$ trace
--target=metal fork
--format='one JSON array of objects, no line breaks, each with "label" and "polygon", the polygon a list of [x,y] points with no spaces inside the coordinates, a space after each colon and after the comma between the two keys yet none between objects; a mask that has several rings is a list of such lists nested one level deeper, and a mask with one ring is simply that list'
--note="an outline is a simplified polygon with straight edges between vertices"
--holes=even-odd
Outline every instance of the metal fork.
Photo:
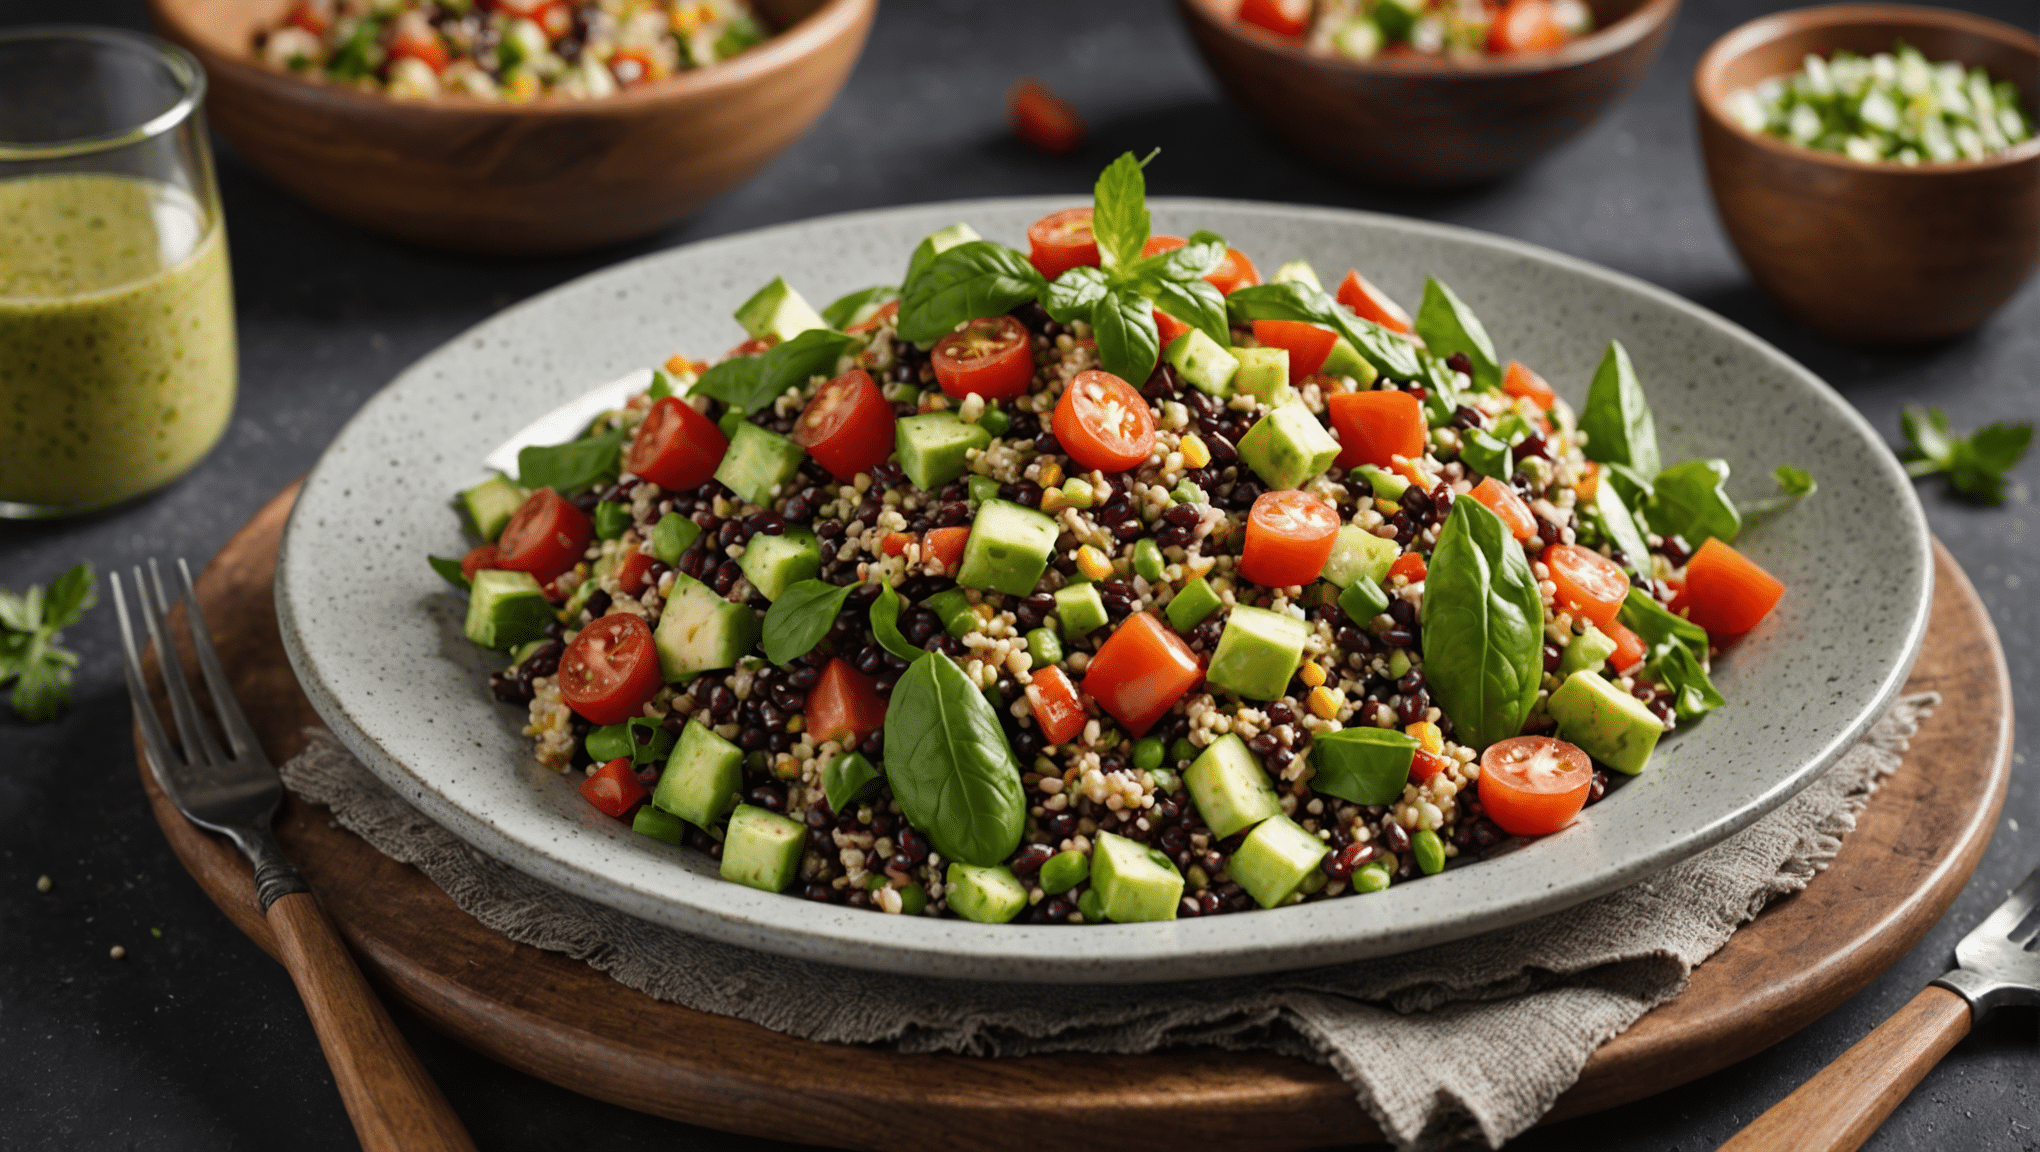
[{"label": "metal fork", "polygon": [[468,1134],[368,986],[340,937],[295,867],[285,858],[270,829],[284,789],[235,697],[198,604],[188,567],[178,561],[193,646],[227,744],[223,750],[202,717],[187,684],[167,618],[171,603],[153,558],[146,582],[139,566],[132,572],[141,613],[169,699],[183,754],[172,745],[150,700],[119,573],[109,575],[124,646],[126,679],[151,772],[166,796],[194,823],[228,837],[254,865],[255,898],[274,934],[280,955],[298,989],[363,1147],[371,1152],[429,1149],[473,1150]]},{"label": "metal fork", "polygon": [[1845,1152],[1859,1147],[1940,1059],[1969,1032],[1974,1022],[1996,1007],[2040,1002],[2040,870],[2034,871],[1986,920],[1962,940],[1956,950],[1958,967],[1934,982],[1894,1015],[1812,1079],[1770,1109],[1721,1148],[1721,1152],[1753,1152],[1758,1149],[1789,1149],[1810,1152]]}]

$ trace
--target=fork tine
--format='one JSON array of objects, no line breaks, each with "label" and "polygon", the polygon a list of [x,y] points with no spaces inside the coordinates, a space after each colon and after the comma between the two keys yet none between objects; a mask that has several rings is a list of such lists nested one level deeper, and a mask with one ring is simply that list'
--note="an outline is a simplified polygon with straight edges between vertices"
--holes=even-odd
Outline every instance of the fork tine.
[{"label": "fork tine", "polygon": [[174,753],[147,690],[122,585],[117,571],[109,574],[122,637],[125,677],[135,718],[142,730],[148,763],[159,785],[175,799],[177,794],[170,774],[173,767],[182,765]]},{"label": "fork tine", "polygon": [[188,566],[180,557],[177,562],[184,591],[188,622],[200,668],[208,686],[215,710],[237,761],[252,754],[259,760],[263,759],[259,740],[240,707],[230,682],[218,657],[209,627],[201,610]]},{"label": "fork tine", "polygon": [[[1995,910],[1970,935],[1977,939],[1996,938],[2011,939],[2015,930],[2040,901],[2040,870],[2036,870]],[[2022,947],[2026,940],[2013,940]]]},{"label": "fork tine", "polygon": [[173,716],[186,761],[193,765],[218,766],[223,757],[205,724],[182,672],[181,660],[167,621],[168,600],[163,597],[160,579],[156,580],[153,592],[137,566],[134,570],[145,625],[158,654],[159,671],[171,703]]}]

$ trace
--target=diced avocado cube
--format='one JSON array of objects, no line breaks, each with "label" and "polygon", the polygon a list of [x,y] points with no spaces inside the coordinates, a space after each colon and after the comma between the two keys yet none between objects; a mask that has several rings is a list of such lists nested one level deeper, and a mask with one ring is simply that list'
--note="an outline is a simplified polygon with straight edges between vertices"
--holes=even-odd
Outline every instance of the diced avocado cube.
[{"label": "diced avocado cube", "polygon": [[1263,404],[1271,408],[1278,407],[1297,396],[1289,380],[1289,354],[1287,349],[1271,347],[1240,348],[1235,346],[1231,351],[1239,366],[1232,379],[1232,391],[1253,396]]},{"label": "diced avocado cube", "polygon": [[1208,667],[1207,682],[1247,699],[1267,701],[1281,697],[1302,659],[1303,647],[1311,631],[1307,624],[1284,613],[1238,605],[1232,611]]},{"label": "diced avocado cube", "polygon": [[1027,890],[1007,865],[980,866],[953,861],[946,872],[948,907],[966,920],[983,923],[1007,923],[1027,906]]},{"label": "diced avocado cube", "polygon": [[1054,518],[1020,504],[994,498],[981,504],[974,518],[957,579],[962,587],[997,591],[1023,597],[1031,594],[1046,568],[1060,530]]},{"label": "diced avocado cube", "polygon": [[742,804],[731,815],[721,861],[720,875],[724,879],[770,892],[783,892],[796,878],[807,835],[805,823],[763,808]]},{"label": "diced avocado cube", "polygon": [[738,561],[745,578],[768,600],[775,601],[793,584],[818,577],[820,569],[820,553],[817,538],[809,528],[789,524],[781,535],[754,534],[746,544],[744,552]]},{"label": "diced avocado cube", "polygon": [[654,636],[663,678],[671,683],[689,674],[732,667],[757,644],[761,625],[755,612],[747,606],[728,602],[703,583],[678,572]]},{"label": "diced avocado cube", "polygon": [[1342,588],[1359,581],[1381,584],[1400,551],[1395,541],[1379,537],[1353,524],[1346,524],[1339,529],[1330,556],[1321,572],[1322,578]]},{"label": "diced avocado cube", "polygon": [[977,629],[982,622],[962,588],[952,588],[928,597],[921,605],[935,613],[947,634],[959,639]]},{"label": "diced avocado cube", "polygon": [[686,825],[683,820],[651,804],[644,804],[639,807],[633,818],[633,831],[671,845],[678,846],[684,844]]},{"label": "diced avocado cube", "polygon": [[1067,891],[1090,877],[1090,862],[1087,854],[1074,850],[1065,850],[1052,857],[1042,865],[1038,875],[1039,882],[1044,892],[1050,895],[1057,895]]},{"label": "diced avocado cube", "polygon": [[957,223],[936,231],[923,239],[911,255],[909,267],[902,284],[909,287],[923,270],[941,253],[959,244],[980,239],[980,235],[968,224]]},{"label": "diced avocado cube", "polygon": [[473,577],[465,625],[466,638],[482,646],[506,651],[544,636],[546,627],[556,621],[556,614],[535,578],[527,572],[489,569],[476,571]]},{"label": "diced avocado cube", "polygon": [[1239,360],[1200,329],[1194,328],[1173,340],[1166,351],[1166,359],[1181,377],[1202,391],[1215,396],[1224,396],[1230,393],[1232,380],[1240,365]]},{"label": "diced avocado cube", "polygon": [[964,423],[954,412],[942,411],[904,418],[897,422],[895,436],[898,461],[909,479],[922,491],[935,492],[965,473],[968,466],[968,451],[990,446],[991,433],[979,424]]},{"label": "diced avocado cube", "polygon": [[1169,601],[1165,611],[1172,626],[1179,632],[1187,632],[1208,617],[1223,604],[1205,578],[1200,576],[1191,581]]},{"label": "diced avocado cube", "polygon": [[1353,470],[1367,481],[1375,496],[1392,501],[1400,499],[1408,489],[1410,482],[1398,474],[1370,464],[1360,464]]},{"label": "diced avocado cube", "polygon": [[1073,641],[1079,639],[1107,623],[1109,618],[1095,584],[1086,582],[1066,586],[1055,593],[1056,611],[1065,639]]},{"label": "diced avocado cube", "polygon": [[772,335],[785,342],[806,330],[828,328],[827,324],[799,293],[790,287],[783,278],[776,278],[737,309],[735,318],[751,337],[761,339]]},{"label": "diced avocado cube", "polygon": [[1168,920],[1177,918],[1184,880],[1170,859],[1161,852],[1136,841],[1108,832],[1100,832],[1093,845],[1091,867],[1091,892],[1097,894],[1100,910],[1105,918],[1122,923]]},{"label": "diced avocado cube", "polygon": [[1305,260],[1295,260],[1286,263],[1276,270],[1271,279],[1271,283],[1297,282],[1303,283],[1322,291],[1322,284],[1312,265]]},{"label": "diced avocado cube", "polygon": [[1337,457],[1340,446],[1299,398],[1271,410],[1239,440],[1238,453],[1268,487],[1275,489],[1294,489],[1323,472]]},{"label": "diced avocado cube", "polygon": [[883,780],[882,774],[860,753],[852,751],[840,754],[832,758],[824,768],[823,777],[824,792],[831,810],[837,813],[848,811],[851,806],[872,798],[879,793]]},{"label": "diced avocado cube", "polygon": [[1337,603],[1354,624],[1364,627],[1376,617],[1389,609],[1390,599],[1380,583],[1370,579],[1361,579],[1353,582],[1340,594]]},{"label": "diced avocado cube", "polygon": [[1281,812],[1280,801],[1262,764],[1238,735],[1228,733],[1209,745],[1182,775],[1200,814],[1215,839],[1223,839]]},{"label": "diced avocado cube", "polygon": [[1615,641],[1589,623],[1584,633],[1572,639],[1563,652],[1558,673],[1560,677],[1570,677],[1574,672],[1585,671],[1600,672],[1607,660],[1614,655],[1617,647]]},{"label": "diced avocado cube", "polygon": [[670,512],[663,515],[652,531],[651,542],[654,556],[671,567],[677,565],[682,554],[700,538],[702,530],[699,524],[687,516],[677,512]]},{"label": "diced avocado cube", "polygon": [[1625,774],[1636,775],[1642,771],[1664,730],[1660,721],[1645,705],[1592,671],[1579,671],[1570,675],[1548,700],[1549,713],[1558,724],[1557,737],[1574,743],[1596,760]]},{"label": "diced avocado cube", "polygon": [[1337,340],[1320,369],[1320,373],[1328,376],[1352,378],[1363,389],[1370,387],[1379,376],[1378,370],[1362,356],[1346,338],[1341,336]]},{"label": "diced avocado cube", "polygon": [[999,483],[994,477],[979,475],[971,475],[967,483],[967,495],[970,508],[975,509],[987,502],[998,498]]},{"label": "diced avocado cube", "polygon": [[486,542],[494,542],[517,510],[529,496],[529,491],[504,476],[498,475],[461,492],[461,499],[464,509],[480,535]]},{"label": "diced avocado cube", "polygon": [[1264,908],[1272,908],[1290,897],[1330,851],[1330,847],[1288,817],[1278,813],[1255,828],[1232,856],[1227,866],[1227,875],[1244,889]]},{"label": "diced avocado cube", "polygon": [[742,750],[694,719],[684,729],[657,784],[651,802],[660,809],[705,829],[720,822],[739,802],[742,785]]},{"label": "diced avocado cube", "polygon": [[714,474],[714,479],[728,487],[740,500],[753,505],[769,505],[776,490],[792,479],[805,455],[803,450],[786,437],[746,421],[737,425],[726,453]]},{"label": "diced avocado cube", "polygon": [[1315,771],[1310,785],[1319,792],[1362,805],[1391,805],[1403,795],[1416,749],[1421,745],[1417,738],[1395,730],[1366,727],[1349,727],[1333,733],[1321,733],[1312,740],[1310,757]]}]

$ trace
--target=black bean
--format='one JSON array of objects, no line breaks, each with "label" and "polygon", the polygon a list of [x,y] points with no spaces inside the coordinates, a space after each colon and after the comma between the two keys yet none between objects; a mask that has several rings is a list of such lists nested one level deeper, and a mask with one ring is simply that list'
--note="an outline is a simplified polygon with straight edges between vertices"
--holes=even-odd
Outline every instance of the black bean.
[{"label": "black bean", "polygon": [[1470,377],[1473,373],[1473,366],[1469,356],[1463,352],[1454,352],[1446,358],[1446,365],[1453,371]]},{"label": "black bean", "polygon": [[1536,520],[1538,535],[1543,544],[1548,547],[1557,544],[1561,541],[1561,529],[1556,525],[1538,516]]},{"label": "black bean", "polygon": [[936,517],[936,525],[942,527],[951,527],[963,525],[970,517],[970,511],[967,503],[962,501],[941,504]]},{"label": "black bean", "polygon": [[1422,670],[1414,667],[1397,681],[1397,686],[1400,691],[1406,694],[1415,692],[1425,686],[1425,679]]},{"label": "black bean", "polygon": [[600,618],[612,604],[612,598],[608,592],[598,589],[590,595],[584,605],[584,611],[591,620]]},{"label": "black bean", "polygon": [[1038,915],[1044,922],[1059,923],[1067,920],[1071,913],[1071,903],[1062,896],[1056,896],[1043,901],[1039,908]]},{"label": "black bean", "polygon": [[1562,650],[1553,644],[1547,643],[1542,646],[1542,660],[1543,670],[1548,673],[1555,673],[1558,669],[1562,660]]},{"label": "black bean", "polygon": [[746,795],[747,801],[754,806],[776,812],[783,812],[786,804],[786,793],[783,787],[775,783],[767,783],[752,787]]},{"label": "black bean", "polygon": [[1414,539],[1416,532],[1415,522],[1407,511],[1399,511],[1394,514],[1391,522],[1397,533],[1396,537],[1397,543],[1401,546],[1407,547]]},{"label": "black bean", "polygon": [[1691,552],[1681,535],[1673,535],[1664,538],[1659,551],[1674,568],[1683,566],[1691,556]]},{"label": "black bean", "polygon": [[737,742],[738,746],[747,751],[763,750],[769,742],[769,735],[764,729],[756,727],[746,727],[739,732]]},{"label": "black bean", "polygon": [[1055,850],[1044,844],[1029,844],[1022,847],[1008,865],[1015,874],[1023,876],[1032,875],[1055,854]]},{"label": "black bean", "polygon": [[1417,613],[1415,607],[1407,600],[1398,597],[1392,599],[1389,606],[1389,614],[1395,622],[1405,627],[1413,626],[1417,620]]},{"label": "black bean", "polygon": [[805,812],[804,821],[811,830],[819,831],[828,828],[835,821],[835,816],[829,808],[825,799],[815,801]]},{"label": "black bean", "polygon": [[1412,629],[1398,627],[1390,629],[1380,635],[1378,640],[1390,648],[1413,648],[1416,643],[1416,634]]},{"label": "black bean", "polygon": [[1429,706],[1429,697],[1425,690],[1420,690],[1404,695],[1397,709],[1398,715],[1404,725],[1416,723],[1425,719]]},{"label": "black bean", "polygon": [[1357,869],[1371,858],[1375,851],[1370,845],[1350,843],[1324,858],[1321,870],[1332,880],[1348,880]]},{"label": "black bean", "polygon": [[1064,810],[1047,818],[1046,825],[1049,834],[1060,840],[1074,835],[1078,822],[1078,817],[1073,813]]},{"label": "black bean", "polygon": [[1412,517],[1422,517],[1432,510],[1432,502],[1428,494],[1420,487],[1412,485],[1405,492],[1399,503]]},{"label": "black bean", "polygon": [[858,747],[858,751],[870,759],[875,761],[881,759],[883,754],[883,730],[879,729],[872,732]]},{"label": "black bean", "polygon": [[1411,840],[1408,832],[1395,822],[1384,820],[1381,825],[1382,839],[1388,850],[1400,856],[1410,851]]},{"label": "black bean", "polygon": [[1296,720],[1294,708],[1287,701],[1278,699],[1269,703],[1265,710],[1272,724],[1277,725],[1293,724]]},{"label": "black bean", "polygon": [[1213,432],[1203,437],[1214,461],[1222,464],[1236,462],[1239,457],[1233,440],[1221,433]]},{"label": "black bean", "polygon": [[1042,431],[1034,438],[1034,448],[1039,455],[1060,455],[1062,450],[1058,440],[1052,432]]},{"label": "black bean", "polygon": [[918,864],[928,856],[930,851],[928,843],[916,830],[909,826],[902,826],[896,839],[897,850],[909,858],[912,863]]},{"label": "black bean", "polygon": [[1264,757],[1275,750],[1278,745],[1278,741],[1272,733],[1264,731],[1256,735],[1246,743],[1248,747],[1255,755]]},{"label": "black bean", "polygon": [[1549,451],[1547,443],[1543,436],[1534,433],[1527,436],[1513,448],[1517,461],[1533,458],[1548,458]]},{"label": "black bean", "polygon": [[1194,527],[1200,520],[1202,515],[1200,506],[1192,504],[1173,504],[1162,514],[1168,524],[1185,527]]},{"label": "black bean", "polygon": [[812,690],[820,679],[820,670],[811,666],[796,669],[789,678],[789,684],[796,690],[803,693]]},{"label": "black bean", "polygon": [[1016,621],[1022,629],[1031,629],[1041,626],[1045,618],[1055,611],[1056,603],[1052,594],[1038,593],[1027,597],[1014,607]]}]

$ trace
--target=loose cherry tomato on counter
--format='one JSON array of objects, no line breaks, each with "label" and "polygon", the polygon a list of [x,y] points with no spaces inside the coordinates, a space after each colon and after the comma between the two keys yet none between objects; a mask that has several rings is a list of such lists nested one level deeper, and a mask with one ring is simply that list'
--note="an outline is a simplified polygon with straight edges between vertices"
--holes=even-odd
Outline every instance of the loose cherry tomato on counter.
[{"label": "loose cherry tomato on counter", "polygon": [[945,392],[959,399],[976,392],[991,401],[1025,393],[1033,379],[1035,367],[1030,331],[1017,319],[1007,314],[972,320],[963,330],[943,336],[933,349],[931,360],[937,380]]},{"label": "loose cherry tomato on counter", "polygon": [[715,423],[678,396],[667,396],[653,402],[639,426],[628,453],[627,466],[630,472],[677,493],[699,487],[712,477],[728,448],[728,439]]},{"label": "loose cherry tomato on counter", "polygon": [[803,409],[789,437],[839,480],[847,482],[884,461],[894,448],[896,424],[892,408],[868,373],[861,369],[853,369],[822,386]]},{"label": "loose cherry tomato on counter", "polygon": [[924,536],[922,552],[923,561],[936,560],[945,572],[961,564],[971,531],[969,527],[946,527],[929,530]]},{"label": "loose cherry tomato on counter", "polygon": [[1064,390],[1053,413],[1052,431],[1063,450],[1085,468],[1109,472],[1127,471],[1143,463],[1155,447],[1155,424],[1146,401],[1132,385],[1108,372],[1094,369],[1080,372]]},{"label": "loose cherry tomato on counter", "polygon": [[1144,612],[1129,616],[1100,647],[1087,666],[1082,689],[1136,738],[1145,733],[1204,678],[1204,667],[1187,643],[1152,613]]},{"label": "loose cherry tomato on counter", "polygon": [[550,488],[541,488],[529,496],[513,515],[498,539],[497,568],[528,572],[545,586],[579,562],[595,532],[590,517]]},{"label": "loose cherry tomato on counter", "polygon": [[617,575],[619,586],[624,593],[631,596],[636,596],[644,590],[648,572],[656,561],[653,556],[634,550],[625,554],[618,568]]},{"label": "loose cherry tomato on counter", "polygon": [[1028,229],[1030,248],[1029,260],[1044,277],[1053,279],[1071,268],[1082,266],[1098,266],[1102,258],[1092,228],[1093,208],[1083,207],[1058,211],[1035,222]]},{"label": "loose cherry tomato on counter", "polygon": [[853,747],[884,725],[886,702],[878,696],[872,680],[840,658],[832,658],[806,700],[807,729],[818,743],[834,739],[846,747]]},{"label": "loose cherry tomato on counter", "polygon": [[1495,17],[1490,27],[1487,42],[1488,50],[1493,53],[1548,51],[1563,46],[1569,37],[1558,19],[1554,5],[1548,0],[1510,0]]},{"label": "loose cherry tomato on counter", "polygon": [[1598,626],[1616,643],[1616,648],[1609,658],[1609,665],[1616,673],[1624,673],[1634,668],[1644,660],[1648,653],[1648,647],[1639,635],[1615,620]]},{"label": "loose cherry tomato on counter", "polygon": [[1407,334],[1413,331],[1411,318],[1403,308],[1355,270],[1350,271],[1337,289],[1336,300],[1361,318],[1372,321],[1399,333]]},{"label": "loose cherry tomato on counter", "polygon": [[591,804],[609,816],[620,818],[624,816],[647,796],[647,791],[637,776],[629,757],[621,757],[608,762],[581,783],[579,791]]},{"label": "loose cherry tomato on counter", "polygon": [[461,571],[471,582],[479,570],[498,568],[498,546],[493,544],[484,544],[468,552],[461,560]]},{"label": "loose cherry tomato on counter", "polygon": [[1591,787],[1593,771],[1589,756],[1575,745],[1545,736],[1521,736],[1494,743],[1483,753],[1477,788],[1482,807],[1493,822],[1511,835],[1534,836],[1552,833],[1572,822],[1584,806]]},{"label": "loose cherry tomato on counter", "polygon": [[1523,501],[1513,490],[1491,477],[1487,477],[1467,495],[1497,515],[1518,541],[1526,541],[1538,535],[1535,517]]},{"label": "loose cherry tomato on counter", "polygon": [[1261,27],[1283,36],[1297,38],[1304,36],[1308,29],[1311,9],[1310,0],[1242,0],[1238,14],[1240,21]]},{"label": "loose cherry tomato on counter", "polygon": [[1587,618],[1605,631],[1615,619],[1629,588],[1628,577],[1617,564],[1597,552],[1577,545],[1558,544],[1547,546],[1538,557],[1546,566],[1557,589],[1556,598],[1559,605]]},{"label": "loose cherry tomato on counter", "polygon": [[590,623],[575,638],[562,655],[557,675],[561,699],[575,712],[596,725],[613,725],[640,714],[642,707],[656,695],[663,682],[652,632],[643,619],[628,613],[612,613]]},{"label": "loose cherry tomato on counter", "polygon": [[1088,718],[1076,690],[1060,667],[1050,665],[1031,671],[1031,681],[1025,691],[1033,716],[1047,743],[1059,745],[1073,741],[1082,731]]},{"label": "loose cherry tomato on counter", "polygon": [[1391,564],[1388,575],[1391,581],[1397,576],[1402,576],[1410,584],[1421,583],[1427,578],[1427,565],[1423,556],[1416,552],[1407,552],[1400,555]]},{"label": "loose cherry tomato on counter", "polygon": [[1283,348],[1289,352],[1289,377],[1292,384],[1318,372],[1340,337],[1332,329],[1302,321],[1274,320],[1255,320],[1252,326],[1255,337],[1263,346]]},{"label": "loose cherry tomato on counter", "polygon": [[1293,489],[1265,492],[1254,501],[1248,517],[1239,569],[1244,577],[1266,587],[1284,587],[1314,583],[1329,558],[1342,520],[1336,510],[1324,500]]},{"label": "loose cherry tomato on counter", "polygon": [[1082,145],[1086,134],[1083,120],[1073,108],[1045,86],[1034,80],[1023,80],[1014,88],[1011,99],[1011,110],[1019,134],[1032,145],[1052,154],[1068,154]]},{"label": "loose cherry tomato on counter", "polygon": [[1726,635],[1741,634],[1754,628],[1776,606],[1787,586],[1718,538],[1709,537],[1687,563],[1682,600],[1690,619],[1711,633]]},{"label": "loose cherry tomato on counter", "polygon": [[1518,361],[1510,360],[1502,382],[1503,391],[1510,396],[1531,399],[1541,411],[1548,411],[1558,402],[1555,390],[1537,373]]},{"label": "loose cherry tomato on counter", "polygon": [[1328,413],[1342,445],[1336,462],[1347,469],[1363,463],[1389,469],[1397,456],[1413,460],[1422,458],[1426,445],[1426,428],[1421,402],[1406,392],[1384,390],[1330,394],[1327,398]]}]

